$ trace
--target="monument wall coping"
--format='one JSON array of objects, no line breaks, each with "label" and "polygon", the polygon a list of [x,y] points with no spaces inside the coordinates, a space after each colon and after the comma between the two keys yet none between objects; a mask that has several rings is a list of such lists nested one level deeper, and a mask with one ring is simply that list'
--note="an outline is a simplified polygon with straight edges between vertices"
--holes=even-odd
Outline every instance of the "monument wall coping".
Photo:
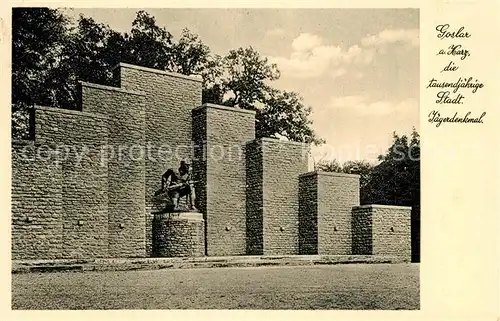
[{"label": "monument wall coping", "polygon": [[107,120],[110,118],[106,115],[88,112],[77,110],[73,110],[55,107],[53,107],[34,105],[35,110],[41,110],[49,112],[58,113],[87,117],[96,118]]},{"label": "monument wall coping", "polygon": [[203,214],[198,212],[173,212],[169,213],[162,213],[154,214],[155,217],[158,218],[174,220],[179,220],[200,221],[204,221],[203,216]]},{"label": "monument wall coping", "polygon": [[316,175],[321,176],[344,177],[349,178],[359,178],[360,176],[359,174],[341,173],[336,172],[316,171],[311,171],[313,172],[309,172],[299,175],[299,177],[304,177]]},{"label": "monument wall coping", "polygon": [[146,94],[142,92],[127,90],[126,90],[122,88],[109,86],[91,83],[80,81],[80,84],[85,87],[87,87],[104,90],[120,92],[122,93],[135,95],[142,96],[146,96]]},{"label": "monument wall coping", "polygon": [[248,110],[236,107],[232,107],[221,105],[209,103],[205,103],[200,106],[193,108],[192,112],[193,111],[204,110],[202,109],[210,108],[224,110],[234,112],[238,112],[242,113],[255,115],[256,112],[252,110]]},{"label": "monument wall coping", "polygon": [[11,145],[14,146],[35,146],[35,140],[31,139],[12,139],[11,141]]},{"label": "monument wall coping", "polygon": [[[32,139],[13,139],[11,142],[11,148],[18,150],[23,147],[34,148],[45,147],[56,148],[58,147],[57,143],[53,142],[40,142],[36,140],[34,138]],[[52,152],[56,152],[56,150],[45,150],[50,153]]]},{"label": "monument wall coping", "polygon": [[265,137],[260,137],[262,138],[257,138],[254,140],[259,140],[263,142],[267,142],[283,144],[297,145],[302,146],[309,147],[310,145],[309,143],[299,142],[292,141],[279,139],[275,138]]},{"label": "monument wall coping", "polygon": [[112,71],[119,67],[121,67],[133,69],[141,71],[154,73],[183,79],[188,80],[199,82],[202,82],[203,80],[200,76],[196,75],[186,75],[178,73],[165,71],[157,69],[146,67],[130,64],[121,62],[111,68]]},{"label": "monument wall coping", "polygon": [[353,209],[353,210],[362,209],[393,209],[410,210],[413,208],[409,206],[397,206],[391,205],[373,204],[369,204],[365,205],[354,206]]}]

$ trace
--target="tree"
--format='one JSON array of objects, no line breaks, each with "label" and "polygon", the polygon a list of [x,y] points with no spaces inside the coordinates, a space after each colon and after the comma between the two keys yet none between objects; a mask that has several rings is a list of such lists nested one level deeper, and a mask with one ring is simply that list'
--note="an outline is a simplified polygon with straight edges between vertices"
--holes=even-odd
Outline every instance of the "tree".
[{"label": "tree", "polygon": [[315,165],[315,170],[323,171],[328,172],[334,172],[341,173],[342,171],[342,167],[340,163],[336,159],[329,161],[322,161]]},{"label": "tree", "polygon": [[351,161],[346,161],[341,165],[336,159],[331,161],[324,161],[317,164],[316,169],[317,170],[329,172],[347,173],[360,174],[360,179],[361,199],[363,199],[363,195],[366,194],[366,189],[368,185],[371,180],[374,165],[368,162],[363,160]]},{"label": "tree", "polygon": [[111,68],[113,62],[106,58],[108,55],[109,42],[110,36],[115,33],[107,26],[96,22],[91,18],[80,16],[77,22],[77,26],[68,29],[65,38],[65,42],[60,54],[60,63],[56,66],[48,70],[52,84],[49,88],[53,88],[51,91],[51,106],[72,109],[77,108],[78,94],[77,92],[78,82],[83,81],[101,84],[108,84],[111,78]]},{"label": "tree", "polygon": [[380,164],[373,169],[371,179],[365,189],[361,191],[362,199],[362,203],[383,204],[391,205],[412,206],[411,219],[411,232],[412,262],[420,262],[420,137],[414,128],[410,137],[393,134],[393,143],[386,153],[387,154],[379,156]]},{"label": "tree", "polygon": [[373,172],[374,165],[364,160],[357,161],[346,161],[342,166],[342,172],[347,173],[355,173],[360,175],[360,190],[361,188],[360,194],[364,194],[363,192],[368,184],[371,180],[372,170]]},{"label": "tree", "polygon": [[205,69],[209,67],[210,51],[209,47],[207,46],[200,40],[198,35],[191,33],[189,29],[184,28],[178,41],[172,45],[171,54],[171,64],[169,69],[176,72],[188,75],[195,74],[200,74]]},{"label": "tree", "polygon": [[380,163],[373,169],[369,183],[366,188],[362,202],[367,203],[408,206],[416,206],[420,204],[420,140],[419,135],[414,128],[410,138],[405,135],[400,136],[393,132],[393,144],[384,155],[379,156]]},{"label": "tree", "polygon": [[222,56],[216,54],[208,57],[205,67],[201,72],[202,77],[203,81],[203,89],[202,102],[204,103],[225,104],[224,97],[226,91],[225,87],[223,84],[224,64]]},{"label": "tree", "polygon": [[309,118],[312,109],[305,105],[301,96],[294,92],[282,91],[271,87],[269,83],[280,78],[280,73],[276,64],[270,64],[267,58],[262,57],[253,47],[233,49],[224,57],[216,56],[207,63],[205,73],[203,74],[205,87],[204,94],[204,102],[211,102],[256,111],[256,137],[285,137],[290,140],[318,144],[325,142],[317,137],[312,127],[312,122]]},{"label": "tree", "polygon": [[[212,55],[209,48],[198,36],[187,29],[183,30],[177,43],[167,28],[158,26],[154,17],[142,10],[137,12],[130,33],[120,33],[88,17],[80,16],[75,27],[70,27],[67,18],[57,10],[25,8],[14,14],[13,65],[13,106],[40,104],[72,109],[76,107],[78,81],[113,85],[111,68],[120,62],[124,62],[151,68],[188,74],[200,74],[203,78],[203,101],[256,111],[256,128],[258,137],[285,137],[290,140],[319,144],[323,142],[314,132],[309,117],[311,110],[297,93],[277,90],[271,87],[270,83],[279,78],[280,74],[276,64],[271,64],[252,47],[230,50],[226,56]],[[18,126],[18,133],[27,130]]]},{"label": "tree", "polygon": [[414,128],[410,136],[393,134],[393,142],[385,154],[378,157],[379,164],[373,165],[365,161],[348,161],[341,165],[337,160],[317,163],[316,169],[324,171],[333,172],[356,173],[360,174],[360,190],[361,204],[380,204],[419,207],[420,201],[420,137]]},{"label": "tree", "polygon": [[58,10],[45,8],[14,8],[13,13],[12,102],[12,135],[16,138],[26,138],[28,130],[28,113],[35,104],[72,109],[77,107],[77,89],[79,81],[83,81],[101,84],[110,84],[112,80],[111,68],[119,62],[125,62],[153,68],[165,69],[169,64],[172,35],[163,28],[156,26],[155,19],[142,10],[138,12],[130,34],[122,34],[113,30],[108,26],[81,15],[73,28],[69,23],[71,21]]},{"label": "tree", "polygon": [[259,137],[277,137],[282,136],[294,141],[318,144],[324,143],[324,140],[320,139],[315,133],[312,128],[312,122],[309,118],[311,111],[311,107],[303,105],[303,99],[298,93],[284,91],[268,88],[267,93],[263,100],[263,106],[257,110],[256,119],[256,135]]},{"label": "tree", "polygon": [[156,25],[156,19],[143,10],[137,12],[137,15],[132,24],[131,36],[127,35],[126,38],[128,40],[130,48],[130,54],[133,59],[133,63],[141,66],[163,70],[167,70],[167,68],[171,62],[172,58],[172,35],[167,31],[165,27],[160,27]]},{"label": "tree", "polygon": [[[12,104],[23,103],[28,106],[36,104],[67,108],[72,109],[76,107],[76,89],[79,81],[84,81],[103,84],[109,82],[111,74],[110,69],[113,62],[105,58],[109,57],[110,38],[119,34],[107,26],[97,23],[93,19],[80,16],[75,27],[70,27],[69,20],[56,10],[44,8],[23,8],[14,10],[13,15],[13,93]],[[23,59],[29,60],[29,65],[24,64]],[[29,86],[22,85],[30,81]]]},{"label": "tree", "polygon": [[69,20],[57,10],[46,8],[13,8],[12,15],[12,94],[11,98],[12,106],[12,133],[14,137],[26,137],[28,126],[28,112],[34,104],[50,104],[50,97],[46,88],[55,89],[49,78],[48,71],[59,63],[58,53],[62,47],[65,39],[65,31]]},{"label": "tree", "polygon": [[230,50],[228,54],[221,60],[223,71],[221,75],[221,80],[222,88],[228,96],[226,100],[226,104],[245,109],[255,109],[255,102],[263,102],[267,88],[266,81],[271,81],[279,78],[279,73],[276,64],[269,64],[267,58],[262,58],[258,52],[251,47],[247,48],[240,48],[236,50]]}]

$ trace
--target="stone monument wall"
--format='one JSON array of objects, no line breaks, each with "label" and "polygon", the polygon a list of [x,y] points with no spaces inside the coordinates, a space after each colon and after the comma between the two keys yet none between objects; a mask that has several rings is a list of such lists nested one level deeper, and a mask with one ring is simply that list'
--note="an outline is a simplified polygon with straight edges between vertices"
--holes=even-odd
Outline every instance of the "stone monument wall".
[{"label": "stone monument wall", "polygon": [[[28,159],[24,158],[26,149],[14,145],[12,168],[13,178],[12,198],[14,202],[12,210],[13,227],[12,232],[13,258],[63,258],[102,257],[108,256],[108,177],[106,159],[101,158],[101,148],[108,143],[108,119],[101,115],[43,107],[36,107],[34,116],[36,121],[34,142],[24,142],[34,149],[28,152]],[[33,244],[20,248],[15,245],[27,240]],[[26,218],[27,214],[32,218],[31,223]],[[56,246],[56,240],[61,241]]]},{"label": "stone monument wall", "polygon": [[47,150],[39,150],[33,141],[17,141],[12,143],[12,185],[11,189],[12,197],[11,201],[12,211],[11,221],[12,259],[50,259],[59,258],[63,250],[63,229],[62,166],[57,160],[55,154]]},{"label": "stone monument wall", "polygon": [[[201,105],[202,79],[120,63],[114,70],[117,87],[81,83],[80,110],[35,107],[33,141],[12,142],[12,258],[17,259],[45,259],[70,258],[225,255],[262,254],[267,255],[322,254],[378,254],[395,255],[408,259],[411,253],[409,208],[372,205],[359,207],[359,175],[314,172],[307,174],[308,145],[268,138],[255,139],[255,111],[210,104]],[[201,213],[171,214],[162,200],[154,197],[161,184],[162,174],[169,168],[178,168],[180,161],[192,159],[195,187],[196,205]]]}]

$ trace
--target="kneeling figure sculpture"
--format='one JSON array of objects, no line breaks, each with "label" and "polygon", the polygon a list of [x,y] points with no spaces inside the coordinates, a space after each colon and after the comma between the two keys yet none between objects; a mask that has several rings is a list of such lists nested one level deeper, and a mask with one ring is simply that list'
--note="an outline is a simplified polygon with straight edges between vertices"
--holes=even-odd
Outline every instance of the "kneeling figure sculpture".
[{"label": "kneeling figure sculpture", "polygon": [[188,207],[190,211],[196,210],[194,204],[194,190],[192,178],[192,170],[191,165],[182,160],[179,169],[169,168],[162,176],[162,180],[161,189],[156,192],[155,197],[166,192],[169,199],[174,205],[174,211],[179,211],[183,210],[180,206],[180,200],[182,197],[186,197]]}]

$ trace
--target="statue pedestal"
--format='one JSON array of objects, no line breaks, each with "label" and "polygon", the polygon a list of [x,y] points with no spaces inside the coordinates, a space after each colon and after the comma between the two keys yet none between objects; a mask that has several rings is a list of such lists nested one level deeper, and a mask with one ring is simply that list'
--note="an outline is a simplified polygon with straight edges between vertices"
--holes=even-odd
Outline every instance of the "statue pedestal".
[{"label": "statue pedestal", "polygon": [[155,257],[197,257],[204,256],[205,252],[205,223],[201,213],[192,211],[190,212],[177,212],[155,213],[153,221],[153,252]]}]

